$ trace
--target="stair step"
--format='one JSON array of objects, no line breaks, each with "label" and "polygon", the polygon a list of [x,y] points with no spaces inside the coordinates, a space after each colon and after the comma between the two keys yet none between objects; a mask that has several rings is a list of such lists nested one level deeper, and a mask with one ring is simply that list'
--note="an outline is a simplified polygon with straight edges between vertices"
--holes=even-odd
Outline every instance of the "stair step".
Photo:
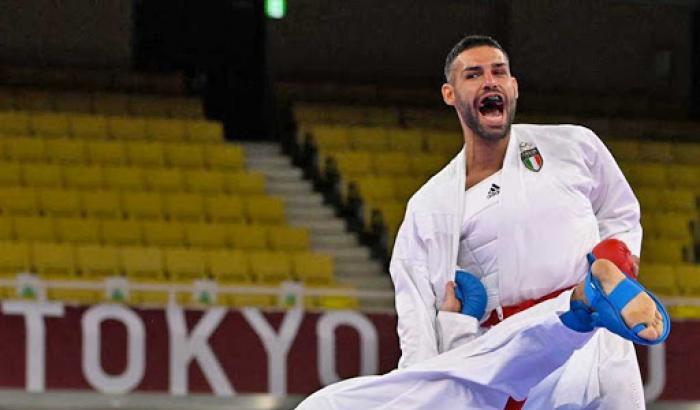
[{"label": "stair step", "polygon": [[296,168],[287,169],[289,168],[260,168],[252,167],[249,169],[262,173],[268,181],[268,183],[281,182],[293,182],[302,181],[303,175],[303,170]]},{"label": "stair step", "polygon": [[325,235],[319,234],[311,237],[311,246],[315,249],[321,251],[328,248],[342,248],[358,246],[358,241],[353,235],[349,234],[337,234]]},{"label": "stair step", "polygon": [[335,270],[338,274],[345,275],[362,276],[387,275],[389,274],[384,272],[381,264],[375,260],[367,260],[362,262],[354,261],[343,262],[338,260],[335,264]]},{"label": "stair step", "polygon": [[304,195],[289,195],[282,198],[285,203],[285,207],[305,207],[323,206],[323,198],[320,194],[316,193]]},{"label": "stair step", "polygon": [[332,255],[336,261],[365,261],[370,260],[370,251],[366,247],[360,246],[344,248],[328,248],[323,250],[323,252]]},{"label": "stair step", "polygon": [[279,195],[290,194],[295,195],[308,194],[313,193],[313,188],[309,184],[305,184],[294,181],[287,182],[269,181],[267,184],[267,191],[272,194]]},{"label": "stair step", "polygon": [[336,275],[336,278],[339,283],[345,283],[361,289],[382,290],[393,290],[393,285],[388,275],[384,276],[379,275],[370,277],[364,276],[357,277],[350,275]]},{"label": "stair step", "polygon": [[246,163],[250,168],[263,169],[270,169],[290,167],[292,170],[291,159],[283,156],[261,156],[257,157],[246,157]]},{"label": "stair step", "polygon": [[327,207],[322,207],[286,207],[285,210],[287,217],[298,221],[302,221],[317,219],[335,219],[335,214],[333,210]]}]

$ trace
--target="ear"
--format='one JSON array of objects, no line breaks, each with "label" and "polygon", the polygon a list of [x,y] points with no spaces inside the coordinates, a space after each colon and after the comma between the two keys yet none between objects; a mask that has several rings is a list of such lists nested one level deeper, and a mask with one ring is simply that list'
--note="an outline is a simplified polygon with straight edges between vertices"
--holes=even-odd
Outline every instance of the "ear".
[{"label": "ear", "polygon": [[450,106],[454,106],[455,98],[454,89],[452,85],[448,83],[444,83],[441,88],[441,92],[442,94],[443,100],[446,104]]},{"label": "ear", "polygon": [[517,100],[519,95],[518,84],[517,79],[514,77],[512,77],[512,83],[514,88],[515,94],[515,99]]}]

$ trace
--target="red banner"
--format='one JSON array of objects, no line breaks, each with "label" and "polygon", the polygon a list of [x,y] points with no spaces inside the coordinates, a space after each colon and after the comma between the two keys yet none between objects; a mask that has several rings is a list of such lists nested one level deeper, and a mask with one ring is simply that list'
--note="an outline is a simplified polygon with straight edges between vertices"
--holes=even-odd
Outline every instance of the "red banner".
[{"label": "red banner", "polygon": [[[211,392],[218,395],[241,393],[307,394],[338,380],[364,374],[382,374],[395,368],[399,355],[395,315],[350,311],[306,312],[299,310],[267,312],[252,308],[237,310],[214,308],[202,311],[186,310],[174,305],[164,309],[138,309],[118,304],[104,304],[87,307],[71,307],[56,303],[38,303],[22,301],[3,301],[0,318],[0,387],[41,391],[53,389],[87,389],[105,392],[158,391],[181,395],[190,392]],[[700,368],[700,322],[674,322],[673,333],[665,345],[652,352],[642,348],[638,351],[648,394],[664,399],[700,400],[700,386],[695,382],[694,370]]]}]

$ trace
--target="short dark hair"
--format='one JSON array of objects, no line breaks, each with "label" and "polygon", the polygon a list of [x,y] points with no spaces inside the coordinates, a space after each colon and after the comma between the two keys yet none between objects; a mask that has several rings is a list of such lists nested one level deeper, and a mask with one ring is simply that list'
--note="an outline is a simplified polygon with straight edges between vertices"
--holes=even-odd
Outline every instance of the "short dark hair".
[{"label": "short dark hair", "polygon": [[446,58],[444,69],[444,73],[446,81],[449,82],[452,69],[452,64],[459,54],[466,50],[482,46],[489,46],[501,50],[505,56],[507,60],[509,59],[508,55],[501,45],[492,37],[483,35],[468,35],[463,38],[451,49]]}]

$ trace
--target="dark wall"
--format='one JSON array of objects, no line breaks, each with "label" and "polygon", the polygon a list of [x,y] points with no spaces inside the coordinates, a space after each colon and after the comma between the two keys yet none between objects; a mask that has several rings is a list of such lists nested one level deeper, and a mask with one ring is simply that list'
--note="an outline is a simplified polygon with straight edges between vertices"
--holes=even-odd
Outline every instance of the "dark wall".
[{"label": "dark wall", "polygon": [[464,33],[482,33],[494,35],[510,52],[514,71],[525,89],[543,91],[550,90],[610,94],[650,94],[678,98],[688,98],[691,81],[691,7],[649,2],[557,0],[483,1],[472,0],[393,1],[297,0],[289,3],[288,15],[281,21],[268,21],[269,59],[273,78],[284,80],[343,80],[347,82],[387,82],[424,85],[439,83],[445,54]]},{"label": "dark wall", "polygon": [[0,0],[0,63],[28,66],[72,66],[95,67],[128,67],[131,59],[131,1],[117,0],[52,0]]}]

